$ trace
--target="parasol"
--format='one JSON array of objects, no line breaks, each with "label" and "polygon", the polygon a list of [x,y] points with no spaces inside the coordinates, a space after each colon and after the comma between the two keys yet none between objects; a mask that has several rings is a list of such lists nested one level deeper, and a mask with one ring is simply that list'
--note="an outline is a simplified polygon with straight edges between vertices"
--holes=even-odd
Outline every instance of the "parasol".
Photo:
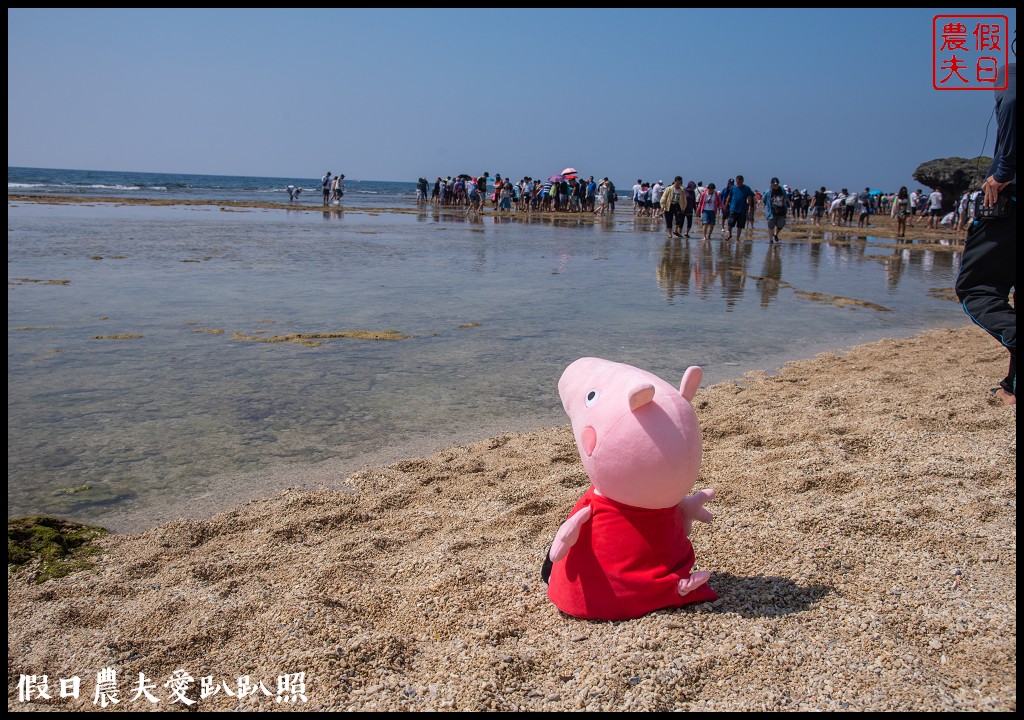
[{"label": "parasol", "polygon": [[566,167],[561,173],[562,175],[567,176],[573,176],[578,175],[577,169],[570,167]]},{"label": "parasol", "polygon": [[468,179],[472,179],[472,176],[467,174],[461,174],[457,176],[457,179],[467,180]]},{"label": "parasol", "polygon": [[563,174],[557,174],[549,177],[549,182],[560,182],[565,180],[566,176]]}]

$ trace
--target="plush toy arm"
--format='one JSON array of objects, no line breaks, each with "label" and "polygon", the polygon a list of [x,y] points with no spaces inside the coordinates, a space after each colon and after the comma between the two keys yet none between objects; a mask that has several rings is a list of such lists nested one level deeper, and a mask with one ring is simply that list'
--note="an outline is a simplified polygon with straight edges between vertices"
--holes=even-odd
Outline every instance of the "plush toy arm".
[{"label": "plush toy arm", "polygon": [[707,582],[710,577],[710,572],[704,571],[699,571],[694,573],[688,578],[681,579],[677,584],[677,591],[680,596],[685,596]]},{"label": "plush toy arm", "polygon": [[712,520],[714,516],[704,505],[715,497],[715,491],[712,489],[705,489],[689,496],[679,503],[679,507],[683,517],[684,525],[684,529],[687,536],[691,533],[693,522],[698,521],[708,523]]},{"label": "plush toy arm", "polygon": [[567,519],[560,527],[556,534],[549,552],[549,557],[552,562],[556,562],[565,556],[578,539],[581,528],[591,517],[592,511],[589,505]]}]

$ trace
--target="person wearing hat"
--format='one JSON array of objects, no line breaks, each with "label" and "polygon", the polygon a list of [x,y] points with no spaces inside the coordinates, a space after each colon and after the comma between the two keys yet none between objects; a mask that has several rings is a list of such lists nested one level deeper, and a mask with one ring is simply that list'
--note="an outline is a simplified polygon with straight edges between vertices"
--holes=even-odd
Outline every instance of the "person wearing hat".
[{"label": "person wearing hat", "polygon": [[763,194],[762,199],[766,209],[766,218],[770,235],[770,243],[779,242],[779,233],[785,226],[790,203],[786,190],[780,186],[778,177],[772,177],[770,184],[770,188]]}]

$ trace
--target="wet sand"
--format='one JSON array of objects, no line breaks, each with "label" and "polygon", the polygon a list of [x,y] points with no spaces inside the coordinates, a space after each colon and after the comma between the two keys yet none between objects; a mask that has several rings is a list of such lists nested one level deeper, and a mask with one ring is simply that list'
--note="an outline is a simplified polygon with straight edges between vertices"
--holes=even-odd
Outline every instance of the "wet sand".
[{"label": "wet sand", "polygon": [[[195,678],[193,709],[401,710],[1012,711],[1016,709],[1016,410],[994,401],[988,391],[1005,372],[1006,354],[978,328],[968,325],[826,354],[699,390],[694,402],[706,443],[698,488],[714,487],[714,521],[693,532],[698,568],[709,570],[719,600],[623,622],[587,622],[563,616],[547,599],[538,571],[552,535],[588,484],[568,425],[512,433],[355,473],[346,480],[351,490],[290,490],[202,520],[173,521],[142,534],[106,536],[95,568],[35,585],[30,569],[8,574],[9,710],[91,710],[98,671],[117,669],[122,710],[184,709],[164,683],[181,670]],[[54,700],[18,701],[19,677],[45,674]],[[276,703],[278,677],[303,673],[304,702]],[[59,699],[59,678],[82,677],[80,699]],[[151,681],[158,704],[132,697],[141,672]],[[238,698],[240,677],[268,688]],[[200,678],[211,677],[219,691],[200,700]]]},{"label": "wet sand", "polygon": [[[199,200],[66,196],[52,195],[8,194],[8,202],[26,202],[44,204],[85,204],[147,206],[202,206],[217,207],[226,212],[250,209],[302,211],[321,213],[361,213],[378,214],[383,212],[412,214],[432,212],[466,215],[466,210],[456,207],[376,207],[359,205],[357,201],[325,206],[306,202],[283,203],[261,201]],[[896,220],[886,215],[872,215],[870,227],[859,228],[854,225],[832,226],[826,217],[820,226],[812,226],[810,218],[796,222],[790,218],[787,226],[779,235],[784,240],[822,241],[825,232],[893,239],[898,244]],[[555,219],[589,223],[606,222],[611,220],[645,222],[655,229],[664,227],[661,218],[634,218],[630,203],[620,200],[617,212],[598,217],[592,213],[551,212],[500,212],[488,207],[478,216],[492,218],[497,216],[512,221]],[[963,231],[947,228],[929,229],[923,221],[907,228],[907,237],[901,241],[920,249],[956,251],[963,245]],[[751,240],[755,235],[767,240],[767,231],[763,208],[759,208],[748,236]],[[699,219],[695,217],[696,230],[690,231],[694,238],[700,239]]]}]

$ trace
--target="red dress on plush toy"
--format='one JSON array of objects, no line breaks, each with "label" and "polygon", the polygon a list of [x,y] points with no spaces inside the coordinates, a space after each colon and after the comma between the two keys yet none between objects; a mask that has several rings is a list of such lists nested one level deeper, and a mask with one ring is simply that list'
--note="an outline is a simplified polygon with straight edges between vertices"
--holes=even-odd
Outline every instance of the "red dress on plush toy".
[{"label": "red dress on plush toy", "polygon": [[586,619],[617,620],[635,618],[659,609],[716,599],[717,595],[707,584],[710,572],[692,572],[694,552],[688,537],[694,520],[708,522],[713,516],[703,505],[714,497],[712,489],[689,495],[698,475],[702,450],[699,426],[691,403],[703,375],[697,366],[686,370],[679,391],[653,374],[634,367],[596,358],[580,358],[566,369],[559,382],[559,393],[572,425],[582,461],[593,485],[583,496],[555,535],[544,572],[549,583],[548,596],[557,607],[568,614]]}]

